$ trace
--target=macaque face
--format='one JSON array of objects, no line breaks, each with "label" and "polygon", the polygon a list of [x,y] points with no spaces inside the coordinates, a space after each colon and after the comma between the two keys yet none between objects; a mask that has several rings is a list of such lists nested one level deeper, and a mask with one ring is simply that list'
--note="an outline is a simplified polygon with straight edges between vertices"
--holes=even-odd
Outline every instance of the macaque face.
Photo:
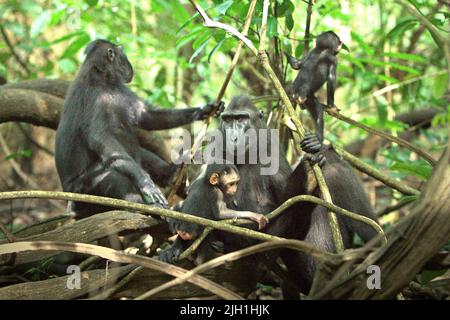
[{"label": "macaque face", "polygon": [[225,196],[230,197],[234,196],[237,192],[237,188],[240,178],[239,174],[233,170],[227,173],[221,172],[223,173],[213,173],[211,176],[210,180],[210,184],[213,185],[218,186],[220,190],[224,193]]}]

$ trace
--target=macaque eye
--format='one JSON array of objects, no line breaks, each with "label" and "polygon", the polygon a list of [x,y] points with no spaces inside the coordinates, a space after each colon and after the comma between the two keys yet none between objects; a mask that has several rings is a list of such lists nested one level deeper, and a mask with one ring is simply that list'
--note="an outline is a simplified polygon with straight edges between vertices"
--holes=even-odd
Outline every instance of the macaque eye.
[{"label": "macaque eye", "polygon": [[221,117],[222,121],[226,122],[230,122],[232,119],[232,117],[228,115],[221,115]]}]

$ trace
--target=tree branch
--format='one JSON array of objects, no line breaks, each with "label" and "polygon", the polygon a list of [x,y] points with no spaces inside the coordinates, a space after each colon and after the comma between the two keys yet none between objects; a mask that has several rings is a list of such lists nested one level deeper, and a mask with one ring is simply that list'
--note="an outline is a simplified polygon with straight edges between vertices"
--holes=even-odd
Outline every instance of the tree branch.
[{"label": "tree branch", "polygon": [[[80,243],[73,243],[50,241],[36,241],[34,242],[19,242],[0,245],[0,250],[1,254],[16,253],[26,251],[66,251],[99,256],[103,258],[122,263],[135,264],[177,277],[181,276],[189,271],[148,257],[129,254],[108,248],[90,244]],[[190,278],[188,281],[225,299],[243,299],[239,295],[201,276],[195,276],[195,278]]]}]

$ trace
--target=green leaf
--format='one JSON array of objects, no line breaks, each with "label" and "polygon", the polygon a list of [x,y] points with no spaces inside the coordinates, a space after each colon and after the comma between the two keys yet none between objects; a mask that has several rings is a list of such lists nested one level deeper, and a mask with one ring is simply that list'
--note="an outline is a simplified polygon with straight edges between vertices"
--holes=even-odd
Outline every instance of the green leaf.
[{"label": "green leaf", "polygon": [[213,37],[213,34],[210,34],[208,38],[202,43],[189,59],[189,63],[193,63],[192,62],[200,53],[205,47],[210,39]]},{"label": "green leaf", "polygon": [[278,30],[278,23],[277,18],[273,17],[269,17],[267,23],[267,35],[268,39],[270,39],[278,35],[277,28]]},{"label": "green leaf", "polygon": [[413,175],[425,181],[426,180],[431,176],[432,172],[432,167],[428,164],[404,163],[406,162],[396,162],[391,167],[392,170],[395,170],[403,173],[409,175]]},{"label": "green leaf", "polygon": [[208,63],[210,63],[211,58],[214,53],[220,48],[226,39],[225,37],[224,40],[223,38],[220,42],[219,41],[216,45],[211,51],[208,56],[208,60],[207,58]]},{"label": "green leaf", "polygon": [[404,71],[411,74],[416,75],[421,75],[421,72],[418,70],[414,68],[399,64],[390,62],[386,64],[390,65],[393,68]]},{"label": "green leaf", "polygon": [[411,29],[416,26],[419,22],[417,19],[413,18],[414,19],[408,19],[403,21],[399,23],[386,35],[386,39],[392,38],[396,38],[404,35],[404,34],[407,30]]},{"label": "green leaf", "polygon": [[416,62],[421,63],[426,63],[427,61],[428,60],[424,57],[419,55],[413,54],[403,53],[397,52],[394,52],[390,53],[385,53],[384,55],[389,57]]},{"label": "green leaf", "polygon": [[61,59],[64,59],[72,57],[82,48],[86,46],[90,39],[89,35],[85,33],[82,33],[81,35],[70,44],[64,52],[61,57]]},{"label": "green leaf", "polygon": [[178,1],[171,1],[172,9],[172,16],[176,18],[179,22],[185,21],[185,23],[190,21],[191,19],[190,20],[191,17],[185,6],[183,5]]},{"label": "green leaf", "polygon": [[302,42],[298,44],[295,50],[295,56],[298,57],[302,57],[303,52],[304,48],[304,43]]},{"label": "green leaf", "polygon": [[51,19],[51,12],[49,11],[44,11],[33,23],[30,30],[30,37],[33,38],[40,34],[44,28],[48,25]]},{"label": "green leaf", "polygon": [[342,43],[342,49],[348,52],[350,52],[350,50],[346,44],[344,43]]},{"label": "green leaf", "polygon": [[233,4],[233,0],[228,0],[224,2],[215,7],[218,12],[222,15],[225,15],[230,6]]},{"label": "green leaf", "polygon": [[363,50],[364,50],[366,54],[370,56],[374,54],[375,50],[374,48],[365,43],[365,41],[362,36],[352,31],[351,34],[352,39],[356,41]]},{"label": "green leaf", "polygon": [[63,15],[64,17],[66,13],[66,9],[64,7],[64,9],[57,11],[52,12],[51,17],[49,24],[49,26],[53,26],[61,22]]},{"label": "green leaf", "polygon": [[155,79],[155,86],[161,88],[166,84],[167,72],[166,68],[162,67],[159,71]]},{"label": "green leaf", "polygon": [[449,80],[449,75],[448,73],[444,73],[436,76],[433,81],[432,92],[433,97],[437,99],[441,98],[445,93],[447,89],[447,85]]},{"label": "green leaf", "polygon": [[287,27],[289,31],[293,31],[292,30],[294,27],[294,22],[292,14],[288,14],[290,15],[286,15],[285,19],[286,27]]},{"label": "green leaf", "polygon": [[59,60],[58,64],[62,71],[65,73],[71,74],[72,73],[76,70],[76,64],[71,60],[73,59],[64,58],[66,59]]},{"label": "green leaf", "polygon": [[278,13],[277,11],[278,17],[286,17],[286,18],[290,15],[292,20],[292,15],[295,9],[295,7],[293,3],[290,0],[286,0],[282,2],[282,3],[278,8]]},{"label": "green leaf", "polygon": [[388,112],[387,107],[389,106],[385,103],[378,103],[376,104],[378,115],[378,117],[380,124],[384,124],[387,120]]},{"label": "green leaf", "polygon": [[15,152],[14,152],[6,156],[4,159],[7,160],[15,159],[20,158],[31,158],[32,154],[32,151],[28,149],[24,150],[22,150]]},{"label": "green leaf", "polygon": [[200,33],[204,30],[203,26],[196,26],[192,31],[185,35],[184,35],[176,40],[176,47],[177,49],[192,41],[193,39],[197,37],[199,33]]},{"label": "green leaf", "polygon": [[178,33],[183,30],[188,24],[198,16],[199,16],[199,14],[197,11],[196,13],[192,15],[192,17],[183,23],[176,32],[176,34],[180,34]]},{"label": "green leaf", "polygon": [[49,43],[50,45],[59,44],[57,43],[63,42],[77,36],[80,36],[85,33],[82,31],[77,31],[63,36]]},{"label": "green leaf", "polygon": [[364,65],[359,58],[353,57],[349,54],[340,54],[340,56],[344,59],[348,61],[359,68],[361,70],[365,70],[365,66]]},{"label": "green leaf", "polygon": [[89,7],[95,7],[97,5],[98,1],[99,0],[84,0],[85,3],[88,4]]},{"label": "green leaf", "polygon": [[216,31],[216,29],[211,29],[207,28],[209,29],[204,29],[204,30],[195,40],[192,45],[193,49],[196,49],[200,47],[205,41],[210,39],[212,34],[213,35],[214,35]]},{"label": "green leaf", "polygon": [[435,278],[447,273],[445,272],[449,270],[444,269],[442,270],[424,270],[420,275],[420,283],[422,284],[426,284]]}]

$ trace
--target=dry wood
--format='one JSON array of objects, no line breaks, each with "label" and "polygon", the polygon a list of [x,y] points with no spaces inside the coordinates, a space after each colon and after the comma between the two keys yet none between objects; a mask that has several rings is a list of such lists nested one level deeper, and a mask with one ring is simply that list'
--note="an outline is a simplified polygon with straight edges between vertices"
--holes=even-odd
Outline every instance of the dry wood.
[{"label": "dry wood", "polygon": [[[242,259],[242,260],[230,263],[208,271],[201,274],[206,278],[220,284],[244,297],[248,295],[255,287],[257,278],[257,274],[254,262],[250,259]],[[134,298],[144,293],[152,288],[155,288],[173,279],[173,277],[148,269],[144,269],[137,274],[134,278],[116,293],[113,296],[113,298]],[[184,299],[196,297],[204,297],[211,296],[211,293],[189,283],[184,283],[161,292],[152,297],[152,299]],[[179,264],[183,268],[191,269],[194,266],[186,260]]]},{"label": "dry wood", "polygon": [[82,297],[89,293],[97,290],[107,285],[107,286],[112,284],[119,278],[127,274],[134,266],[131,265],[122,267],[109,269],[107,273],[105,269],[94,270],[83,272],[81,272],[81,289],[67,289],[67,281],[70,276],[71,275],[41,281],[29,282],[8,286],[0,289],[0,300],[67,300]]},{"label": "dry wood", "polygon": [[[88,243],[101,238],[118,233],[125,230],[134,230],[143,229],[159,223],[159,222],[150,217],[135,213],[120,211],[111,211],[102,213],[83,219],[71,224],[64,225],[54,230],[44,233],[17,240],[24,241],[52,241],[75,242]],[[47,258],[61,252],[31,251],[33,252],[25,252],[17,254],[16,264],[20,264],[32,262]],[[1,256],[0,261],[2,261]]]}]

